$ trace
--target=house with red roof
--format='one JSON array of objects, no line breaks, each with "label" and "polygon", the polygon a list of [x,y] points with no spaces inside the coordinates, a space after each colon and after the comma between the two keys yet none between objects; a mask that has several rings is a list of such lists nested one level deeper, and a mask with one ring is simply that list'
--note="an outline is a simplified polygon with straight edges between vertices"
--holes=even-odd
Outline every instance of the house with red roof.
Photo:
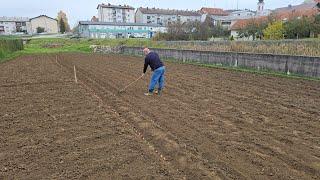
[{"label": "house with red roof", "polygon": [[221,25],[224,27],[229,29],[237,20],[244,19],[248,19],[253,18],[256,14],[256,12],[248,9],[240,10],[225,10],[218,8],[203,8],[199,11],[202,13],[202,19],[201,17],[202,22],[209,16],[213,21],[214,25]]},{"label": "house with red roof", "polygon": [[[277,20],[283,21],[287,21],[294,18],[300,18],[306,16],[306,17],[310,17],[315,15],[319,13],[320,4],[320,0],[309,0],[302,4],[294,6],[290,5],[286,7],[278,8],[272,11],[272,17],[276,19]],[[236,21],[231,27],[230,29],[231,31],[231,35],[234,37],[238,37],[238,32],[245,27],[250,23],[254,22],[255,23],[262,23],[268,21],[268,17],[266,16],[259,16],[252,18],[248,19],[244,19]]]}]

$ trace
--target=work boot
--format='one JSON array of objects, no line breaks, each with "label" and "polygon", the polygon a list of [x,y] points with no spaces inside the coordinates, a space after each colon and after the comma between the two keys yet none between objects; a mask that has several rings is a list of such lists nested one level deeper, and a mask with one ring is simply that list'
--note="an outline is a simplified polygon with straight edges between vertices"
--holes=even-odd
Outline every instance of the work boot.
[{"label": "work boot", "polygon": [[148,93],[144,93],[145,96],[152,96],[153,94],[149,92]]},{"label": "work boot", "polygon": [[159,95],[161,95],[161,90],[159,89],[160,90],[156,90],[155,89],[154,94]]}]

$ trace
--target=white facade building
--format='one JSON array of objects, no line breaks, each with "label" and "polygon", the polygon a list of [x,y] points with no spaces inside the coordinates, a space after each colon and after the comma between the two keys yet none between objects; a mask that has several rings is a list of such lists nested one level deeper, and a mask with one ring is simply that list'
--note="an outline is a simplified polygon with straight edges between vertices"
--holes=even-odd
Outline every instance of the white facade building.
[{"label": "white facade building", "polygon": [[155,24],[162,25],[166,25],[171,23],[172,22],[179,21],[183,23],[193,21],[201,21],[201,13],[197,11],[193,11],[175,10],[164,9],[150,8],[146,7],[148,8],[138,8],[135,15],[135,22],[138,23]]},{"label": "white facade building", "polygon": [[39,27],[44,28],[44,33],[53,34],[57,34],[59,32],[58,23],[57,19],[52,18],[45,15],[41,15],[30,19],[31,27],[31,34],[37,34],[37,28]]},{"label": "white facade building", "polygon": [[216,20],[219,21],[222,26],[227,28],[230,29],[231,27],[236,21],[245,19],[249,19],[253,18],[256,14],[255,12],[247,9],[243,9],[245,10],[229,10],[225,11],[229,14],[226,16],[224,16],[216,17]]},{"label": "white facade building", "polygon": [[99,4],[97,8],[98,10],[98,18],[100,22],[105,22],[124,23],[134,23],[135,21],[135,10],[133,7],[125,5],[123,6],[119,5],[103,4]]},{"label": "white facade building", "polygon": [[226,28],[230,29],[231,26],[238,20],[245,19],[249,19],[254,17],[256,13],[253,11],[247,9],[241,10],[225,10],[218,8],[203,8],[199,11],[201,11],[203,15],[202,19],[202,23],[208,16],[213,20],[214,25],[220,25]]},{"label": "white facade building", "polygon": [[31,26],[30,25],[29,18],[21,17],[0,17],[0,35],[9,35],[22,34],[26,34],[30,33],[31,29],[30,30]]},{"label": "white facade building", "polygon": [[79,33],[81,37],[88,38],[152,38],[156,33],[161,32],[166,32],[167,28],[166,27],[154,24],[132,23],[123,23],[103,22],[79,21]]},{"label": "white facade building", "polygon": [[203,13],[202,22],[209,16],[213,21],[214,25],[220,25],[226,28],[230,29],[237,21],[247,19],[251,19],[258,16],[266,16],[270,14],[272,12],[269,10],[264,10],[264,4],[262,0],[262,3],[258,3],[258,9],[259,7],[261,9],[256,12],[248,9],[240,10],[225,10],[218,8],[202,8],[200,11]]},{"label": "white facade building", "polygon": [[58,33],[58,25],[57,20],[44,15],[40,15],[40,16],[29,19],[30,18],[20,17],[0,17],[0,35],[15,35],[32,34],[36,34],[37,32],[37,28],[40,27],[44,28],[45,33],[56,34]]},{"label": "white facade building", "polygon": [[232,17],[236,19],[246,19],[254,17],[257,14],[254,11],[246,9],[242,10],[227,10],[225,11],[229,13],[229,15],[227,16]]}]

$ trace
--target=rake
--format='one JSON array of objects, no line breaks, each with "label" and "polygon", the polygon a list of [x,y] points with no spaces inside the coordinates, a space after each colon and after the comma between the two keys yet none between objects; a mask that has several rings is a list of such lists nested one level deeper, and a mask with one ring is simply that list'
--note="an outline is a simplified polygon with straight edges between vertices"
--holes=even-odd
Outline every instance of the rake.
[{"label": "rake", "polygon": [[141,75],[141,76],[134,81],[132,82],[128,85],[119,91],[119,93],[121,93],[125,91],[126,89],[134,84],[144,76],[144,74]]}]

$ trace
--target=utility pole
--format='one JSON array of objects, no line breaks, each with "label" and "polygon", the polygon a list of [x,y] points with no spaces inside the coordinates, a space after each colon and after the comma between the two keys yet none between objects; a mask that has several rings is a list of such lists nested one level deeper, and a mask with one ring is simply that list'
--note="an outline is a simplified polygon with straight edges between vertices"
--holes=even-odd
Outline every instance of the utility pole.
[{"label": "utility pole", "polygon": [[239,10],[239,0],[237,0],[237,10]]}]

